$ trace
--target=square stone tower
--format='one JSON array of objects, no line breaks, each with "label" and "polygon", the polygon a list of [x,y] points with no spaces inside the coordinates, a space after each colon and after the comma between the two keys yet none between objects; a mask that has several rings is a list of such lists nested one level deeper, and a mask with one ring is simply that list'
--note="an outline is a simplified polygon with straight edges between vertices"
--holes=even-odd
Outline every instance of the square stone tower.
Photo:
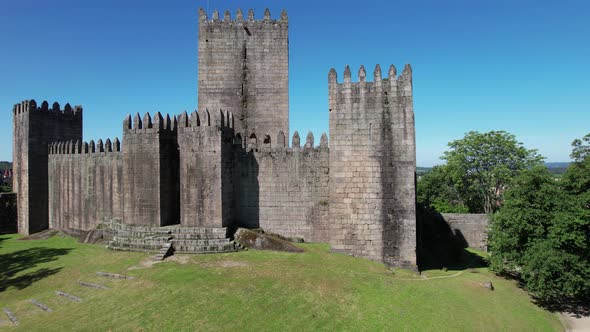
[{"label": "square stone tower", "polygon": [[346,66],[343,82],[338,84],[336,72],[333,68],[329,74],[330,176],[330,223],[333,228],[330,242],[335,249],[395,266],[416,267],[415,156],[415,138],[412,93],[412,68],[407,64],[401,76],[396,76],[396,68],[391,65],[387,78],[382,78],[381,68],[376,65],[373,82],[366,82],[366,72],[363,66],[358,70],[359,82],[351,82],[351,70]]},{"label": "square stone tower", "polygon": [[62,110],[57,102],[53,104],[51,110],[47,101],[42,102],[41,106],[37,107],[35,100],[28,100],[14,106],[13,111],[13,146],[14,190],[17,194],[18,206],[17,210],[18,218],[18,230],[23,236],[47,229],[49,225],[48,198],[48,154],[49,144],[56,141],[77,140],[82,140],[82,106],[77,106],[73,108],[67,103]]},{"label": "square stone tower", "polygon": [[211,112],[226,111],[233,112],[235,119],[235,131],[245,137],[254,131],[260,135],[268,134],[275,138],[281,130],[289,138],[289,100],[288,87],[289,57],[288,18],[286,12],[282,12],[278,20],[272,20],[268,8],[262,20],[255,20],[253,10],[249,11],[247,17],[243,17],[243,12],[239,9],[234,20],[227,10],[221,19],[216,10],[209,21],[204,9],[200,9],[199,22],[198,55],[198,109],[201,114],[207,109]]},{"label": "square stone tower", "polygon": [[132,225],[165,226],[179,223],[179,186],[177,137],[176,118],[172,118],[168,115],[164,118],[160,113],[156,111],[153,121],[149,113],[144,114],[143,121],[138,113],[132,120],[129,114],[123,122],[123,172],[124,186],[123,190],[124,204],[123,223]]}]

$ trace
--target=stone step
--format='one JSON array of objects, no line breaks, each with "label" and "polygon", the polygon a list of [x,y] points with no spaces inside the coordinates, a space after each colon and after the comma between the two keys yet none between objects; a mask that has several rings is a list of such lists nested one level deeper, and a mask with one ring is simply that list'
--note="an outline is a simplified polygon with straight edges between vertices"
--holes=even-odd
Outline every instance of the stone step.
[{"label": "stone step", "polygon": [[197,246],[220,245],[224,245],[232,242],[230,241],[232,240],[225,238],[221,239],[203,239],[205,240],[197,239],[198,240],[192,239],[172,239],[171,241],[174,245],[175,247],[180,246]]},{"label": "stone step", "polygon": [[220,227],[190,227],[173,225],[173,226],[152,227],[150,226],[135,226],[116,224],[111,224],[110,227],[116,232],[126,232],[133,233],[133,235],[150,234],[192,234],[224,236],[226,235],[226,228]]},{"label": "stone step", "polygon": [[158,253],[154,258],[154,260],[163,260],[170,255],[171,255],[174,250],[172,243],[168,243],[164,244]]},{"label": "stone step", "polygon": [[183,253],[208,253],[229,252],[233,252],[238,250],[233,243],[229,243],[225,245],[207,246],[175,246],[176,252]]},{"label": "stone step", "polygon": [[194,234],[180,233],[176,233],[171,236],[175,239],[201,240],[216,239],[223,239],[227,238],[225,234]]},{"label": "stone step", "polygon": [[172,239],[164,238],[151,238],[153,237],[141,238],[127,237],[119,236],[115,236],[112,241],[123,243],[130,243],[141,244],[156,245],[161,246],[170,241]]},{"label": "stone step", "polygon": [[[161,246],[161,244],[156,244],[152,245],[146,244],[141,244],[122,242],[111,241],[107,246],[108,246],[108,248],[112,249],[116,247],[121,248],[127,248],[131,251],[141,251],[156,252],[160,250]],[[130,250],[133,249],[135,250]]]}]

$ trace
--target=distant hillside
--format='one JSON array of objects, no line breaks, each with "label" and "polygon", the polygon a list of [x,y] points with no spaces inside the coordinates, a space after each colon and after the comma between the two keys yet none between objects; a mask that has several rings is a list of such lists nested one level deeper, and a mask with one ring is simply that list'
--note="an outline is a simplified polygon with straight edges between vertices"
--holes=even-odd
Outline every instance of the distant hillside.
[{"label": "distant hillside", "polygon": [[564,174],[570,164],[570,162],[546,162],[545,164],[547,168],[548,168],[550,173],[557,175],[561,175]]},{"label": "distant hillside", "polygon": [[431,171],[432,169],[432,167],[416,167],[416,172],[417,176],[420,176],[425,174]]},{"label": "distant hillside", "polygon": [[11,169],[12,167],[12,163],[7,161],[0,161],[0,170]]}]

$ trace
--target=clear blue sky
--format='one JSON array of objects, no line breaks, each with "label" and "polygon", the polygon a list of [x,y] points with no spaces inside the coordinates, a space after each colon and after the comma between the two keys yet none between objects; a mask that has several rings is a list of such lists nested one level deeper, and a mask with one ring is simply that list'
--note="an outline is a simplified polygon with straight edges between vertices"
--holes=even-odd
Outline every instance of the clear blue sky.
[{"label": "clear blue sky", "polygon": [[327,74],[335,66],[341,78],[345,64],[351,65],[354,78],[361,63],[371,72],[377,62],[386,67],[393,62],[400,70],[406,62],[413,65],[418,166],[430,166],[437,163],[448,142],[461,137],[468,131],[505,130],[513,134],[529,148],[535,148],[550,161],[567,161],[572,140],[590,132],[590,0],[508,0],[354,1],[332,0],[262,1],[170,0],[0,0],[0,109],[4,116],[0,117],[0,160],[12,160],[12,133],[11,110],[14,103],[29,98],[84,105],[84,140],[121,136],[122,121],[126,113],[153,111],[176,114],[197,108],[197,20],[199,7],[232,10],[253,8],[260,19],[266,6],[276,18],[283,7],[288,10],[290,23],[290,127],[302,133],[312,130],[317,137],[328,128]]}]

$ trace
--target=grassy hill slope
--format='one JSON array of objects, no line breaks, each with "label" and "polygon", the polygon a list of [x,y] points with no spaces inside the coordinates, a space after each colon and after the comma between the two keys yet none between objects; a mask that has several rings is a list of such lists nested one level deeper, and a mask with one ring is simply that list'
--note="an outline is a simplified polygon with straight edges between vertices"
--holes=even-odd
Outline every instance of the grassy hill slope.
[{"label": "grassy hill slope", "polygon": [[[512,282],[494,276],[484,268],[467,271],[426,271],[423,276],[448,278],[424,279],[414,273],[403,270],[390,271],[381,264],[340,254],[329,253],[328,246],[321,244],[301,245],[307,252],[300,254],[254,251],[209,255],[176,255],[154,265],[147,254],[109,251],[100,246],[79,244],[73,238],[56,236],[47,240],[20,241],[16,235],[0,235],[0,305],[14,311],[20,321],[19,327],[13,327],[4,314],[0,319],[0,330],[44,331],[95,330],[131,331],[150,330],[167,331],[222,330],[475,330],[553,331],[561,328],[556,316],[535,306],[526,294]],[[135,280],[114,280],[96,276],[98,270],[135,276]],[[54,295],[56,289],[81,297],[84,301],[79,303]],[[31,297],[47,304],[54,312],[45,312],[29,303]],[[111,288],[104,290],[82,287],[77,281],[100,283]],[[496,288],[493,292],[479,284],[490,279]]]}]

